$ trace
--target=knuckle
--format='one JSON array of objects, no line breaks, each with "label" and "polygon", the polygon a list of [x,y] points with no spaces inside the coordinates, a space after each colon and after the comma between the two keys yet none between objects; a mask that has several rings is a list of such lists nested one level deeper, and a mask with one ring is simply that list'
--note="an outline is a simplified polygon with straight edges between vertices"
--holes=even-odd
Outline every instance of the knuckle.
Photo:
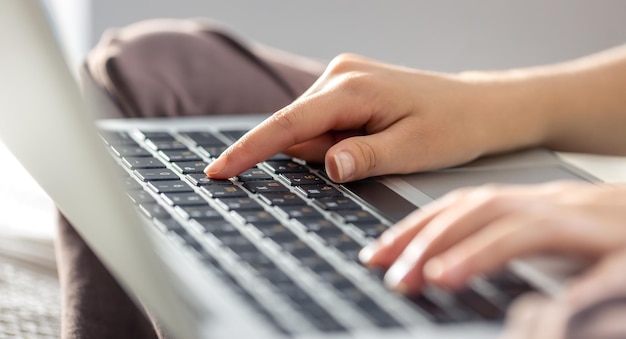
[{"label": "knuckle", "polygon": [[366,59],[362,57],[355,54],[347,53],[342,53],[332,59],[329,63],[327,67],[327,73],[334,75],[346,73],[353,71],[362,69]]},{"label": "knuckle", "polygon": [[361,166],[362,166],[361,170],[367,171],[368,173],[374,170],[377,166],[377,154],[375,150],[369,143],[359,141],[355,143],[356,149],[358,151],[358,155],[361,160]]},{"label": "knuckle", "polygon": [[270,123],[277,126],[281,133],[288,135],[292,139],[291,144],[297,143],[296,137],[293,132],[298,126],[298,115],[291,110],[287,110],[283,109],[273,114],[270,118]]}]

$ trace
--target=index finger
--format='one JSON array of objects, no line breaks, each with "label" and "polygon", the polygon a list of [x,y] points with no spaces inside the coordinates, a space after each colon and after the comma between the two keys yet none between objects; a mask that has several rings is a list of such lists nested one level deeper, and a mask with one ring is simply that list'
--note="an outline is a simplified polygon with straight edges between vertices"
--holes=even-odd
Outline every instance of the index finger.
[{"label": "index finger", "polygon": [[292,146],[314,138],[332,129],[346,129],[364,122],[354,118],[360,116],[353,114],[339,114],[347,107],[348,101],[341,96],[332,96],[318,93],[298,100],[272,115],[233,144],[216,160],[204,169],[207,175],[214,178],[228,178],[236,175],[248,169],[258,163]]}]

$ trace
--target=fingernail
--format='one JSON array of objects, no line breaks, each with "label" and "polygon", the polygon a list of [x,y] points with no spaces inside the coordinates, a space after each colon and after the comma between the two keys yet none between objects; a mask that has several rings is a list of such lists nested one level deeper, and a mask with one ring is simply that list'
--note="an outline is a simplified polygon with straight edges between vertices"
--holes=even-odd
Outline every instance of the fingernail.
[{"label": "fingernail", "polygon": [[355,164],[354,159],[350,153],[343,151],[338,153],[334,156],[334,160],[336,164],[337,168],[338,174],[340,181],[345,181],[350,179],[354,175],[355,169]]},{"label": "fingernail", "polygon": [[378,251],[379,246],[374,242],[372,243],[371,243],[366,246],[359,252],[358,257],[361,262],[366,264],[370,262],[372,258]]},{"label": "fingernail", "polygon": [[384,277],[384,281],[387,286],[399,292],[403,293],[403,291],[406,291],[406,284],[403,283],[404,278],[406,277],[409,271],[410,267],[409,267],[401,262],[396,262],[386,273]]},{"label": "fingernail", "polygon": [[226,161],[225,159],[220,157],[211,163],[204,169],[204,173],[208,176],[210,177],[214,175],[216,175],[223,171],[226,166]]}]

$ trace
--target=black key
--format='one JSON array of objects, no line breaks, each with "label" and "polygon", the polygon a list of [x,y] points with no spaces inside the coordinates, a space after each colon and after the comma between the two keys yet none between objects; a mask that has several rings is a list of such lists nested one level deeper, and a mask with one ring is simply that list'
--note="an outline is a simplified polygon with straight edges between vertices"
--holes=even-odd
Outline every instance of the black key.
[{"label": "black key", "polygon": [[296,220],[301,224],[310,232],[314,232],[322,234],[327,230],[338,230],[339,234],[343,233],[337,226],[328,220],[322,217],[317,218],[300,218]]},{"label": "black key", "polygon": [[227,210],[250,211],[263,210],[263,207],[259,203],[252,199],[248,197],[241,197],[237,198],[219,198],[217,201],[219,205],[223,208]]},{"label": "black key", "polygon": [[317,218],[322,219],[323,217],[321,213],[316,210],[312,207],[307,205],[301,206],[303,205],[298,205],[292,206],[289,205],[285,206],[279,206],[280,210],[287,214],[289,218],[301,219],[302,218]]},{"label": "black key", "polygon": [[398,327],[402,326],[397,321],[370,298],[363,293],[363,296],[355,301],[355,303],[368,317],[376,326],[384,328]]},{"label": "black key", "polygon": [[284,173],[280,175],[286,179],[289,184],[293,186],[310,185],[325,184],[324,180],[314,174],[310,173]]},{"label": "black key", "polygon": [[502,320],[504,316],[504,311],[488,300],[471,289],[467,288],[455,293],[456,300],[467,308],[475,312],[482,318],[488,320]]},{"label": "black key", "polygon": [[234,185],[213,185],[209,186],[202,186],[201,189],[213,198],[228,198],[243,197],[247,197],[247,194],[240,188]]},{"label": "black key", "polygon": [[215,185],[232,185],[232,182],[228,180],[222,180],[210,178],[205,175],[207,174],[201,173],[196,173],[194,174],[190,174],[186,176],[186,178],[191,184],[196,186]]},{"label": "black key", "polygon": [[409,300],[419,308],[422,311],[424,315],[428,317],[432,320],[438,323],[449,323],[455,320],[446,310],[435,303],[424,295],[416,295],[409,297]]},{"label": "black key", "polygon": [[262,210],[258,211],[246,211],[240,210],[242,211],[236,211],[234,212],[248,223],[251,223],[256,225],[261,224],[278,223],[278,220],[272,215],[266,211]]},{"label": "black key", "polygon": [[354,210],[362,208],[351,199],[347,197],[324,197],[316,200],[315,199],[315,203],[322,208],[326,210],[334,211],[341,210]]},{"label": "black key", "polygon": [[305,201],[293,193],[287,192],[270,192],[266,193],[262,193],[260,196],[263,201],[273,206],[298,205],[306,205]]},{"label": "black key", "polygon": [[134,175],[142,181],[148,181],[169,180],[177,180],[180,178],[175,173],[168,169],[138,169],[133,172]]},{"label": "black key", "polygon": [[241,236],[240,232],[234,225],[222,218],[220,219],[195,219],[191,222],[198,225],[207,233],[213,234],[216,238],[225,237]]},{"label": "black key", "polygon": [[366,211],[362,210],[338,210],[333,213],[339,216],[347,223],[353,223],[353,224],[377,222],[378,218]]},{"label": "black key", "polygon": [[140,190],[144,189],[143,188],[135,179],[131,177],[128,177],[121,181],[125,191]]},{"label": "black key", "polygon": [[270,223],[260,222],[252,222],[257,229],[266,237],[271,238],[275,240],[282,241],[292,241],[297,240],[297,236],[290,230],[283,225],[275,221]]},{"label": "black key", "polygon": [[141,136],[145,141],[145,139],[158,140],[174,140],[174,138],[170,133],[161,131],[137,131],[137,134]]},{"label": "black key", "polygon": [[163,193],[162,195],[164,199],[168,204],[176,206],[182,206],[203,205],[208,205],[208,203],[199,195],[195,193]]},{"label": "black key", "polygon": [[116,155],[120,157],[150,157],[153,155],[149,151],[138,146],[113,145],[111,145],[111,148]]},{"label": "black key", "polygon": [[251,168],[253,169],[249,169],[237,176],[238,180],[244,182],[250,181],[271,180],[273,179],[273,177],[263,170],[258,168]]},{"label": "black key", "polygon": [[152,181],[147,184],[149,188],[156,193],[162,193],[183,192],[193,192],[193,189],[189,185],[184,182],[180,180],[166,180],[162,181]]},{"label": "black key", "polygon": [[232,141],[236,141],[242,137],[246,132],[247,134],[247,130],[225,130],[219,132],[222,134]]},{"label": "black key", "polygon": [[135,146],[139,145],[131,138],[129,134],[125,132],[107,131],[98,131],[100,137],[109,145],[118,145]]},{"label": "black key", "polygon": [[147,203],[141,203],[139,206],[140,211],[148,218],[154,218],[167,219],[171,218],[169,212],[163,207],[157,203],[145,202]]},{"label": "black key", "polygon": [[134,170],[134,169],[157,168],[165,168],[165,166],[162,162],[157,159],[150,157],[124,157],[122,160],[123,164],[130,169]]},{"label": "black key", "polygon": [[198,149],[199,153],[200,153],[208,157],[213,158],[219,157],[227,148],[227,146],[199,146]]},{"label": "black key", "polygon": [[521,295],[535,290],[532,286],[513,273],[509,271],[503,271],[489,277],[487,280],[490,283],[494,286],[499,290],[511,301],[515,299]]},{"label": "black key", "polygon": [[178,213],[186,219],[223,219],[222,215],[219,212],[209,205],[205,205],[195,206],[190,205],[188,206],[178,206],[176,209]]},{"label": "black key", "polygon": [[184,132],[180,134],[186,137],[191,140],[195,146],[225,146],[225,143],[219,139],[213,134],[211,132],[203,131],[192,131],[188,132]]},{"label": "black key", "polygon": [[269,160],[264,163],[274,172],[278,174],[289,173],[308,173],[309,169],[302,165],[290,160]]},{"label": "black key", "polygon": [[319,274],[319,273],[326,272],[335,271],[336,269],[331,265],[322,257],[316,254],[308,257],[300,257],[300,263],[304,266]]},{"label": "black key", "polygon": [[308,198],[317,199],[324,197],[343,196],[343,194],[333,186],[325,184],[318,184],[314,185],[303,185],[298,187],[297,189],[305,194]]},{"label": "black key", "polygon": [[155,140],[149,139],[151,140],[146,140],[146,145],[151,149],[156,151],[157,150],[187,150],[188,148],[186,145],[181,142],[177,140]]},{"label": "black key", "polygon": [[127,192],[127,194],[134,203],[138,204],[150,202],[152,203],[156,202],[155,200],[148,192],[144,191],[129,191],[131,192]]},{"label": "black key", "polygon": [[163,232],[174,231],[178,231],[183,230],[184,232],[184,229],[180,224],[179,222],[172,218],[155,218],[153,221],[156,227],[162,231]]},{"label": "black key", "polygon": [[191,151],[187,150],[163,150],[158,152],[159,156],[169,162],[186,161],[198,161],[202,159],[197,155]]},{"label": "black key", "polygon": [[174,169],[183,174],[203,174],[203,172],[204,168],[209,164],[203,161],[193,161],[191,162],[173,162],[173,165]]},{"label": "black key", "polygon": [[388,228],[390,227],[386,225],[381,223],[370,223],[372,224],[365,223],[361,223],[356,225],[360,230],[364,232],[366,236],[373,238],[377,238],[381,236]]},{"label": "black key", "polygon": [[352,239],[349,235],[343,233],[333,237],[329,236],[325,236],[324,239],[327,244],[340,250],[359,250],[363,247],[359,243]]},{"label": "black key", "polygon": [[301,256],[310,256],[316,252],[310,248],[309,245],[300,239],[289,239],[275,238],[271,240],[273,240],[280,245],[282,249],[291,254],[297,258]]},{"label": "black key", "polygon": [[243,186],[247,189],[254,193],[275,192],[287,192],[289,191],[286,186],[279,182],[274,180],[267,180],[263,181],[249,181],[245,182]]}]

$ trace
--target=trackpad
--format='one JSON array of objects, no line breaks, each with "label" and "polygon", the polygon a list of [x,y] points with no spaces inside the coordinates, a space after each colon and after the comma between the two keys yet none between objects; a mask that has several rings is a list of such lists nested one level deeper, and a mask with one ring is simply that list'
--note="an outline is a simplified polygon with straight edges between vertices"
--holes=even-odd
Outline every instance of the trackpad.
[{"label": "trackpad", "polygon": [[558,180],[562,180],[587,181],[564,168],[557,166],[553,167],[509,169],[500,169],[460,170],[456,169],[427,173],[408,175],[400,177],[401,179],[433,199],[437,199],[449,192],[461,187],[478,186],[490,183],[501,184],[535,184]]}]

